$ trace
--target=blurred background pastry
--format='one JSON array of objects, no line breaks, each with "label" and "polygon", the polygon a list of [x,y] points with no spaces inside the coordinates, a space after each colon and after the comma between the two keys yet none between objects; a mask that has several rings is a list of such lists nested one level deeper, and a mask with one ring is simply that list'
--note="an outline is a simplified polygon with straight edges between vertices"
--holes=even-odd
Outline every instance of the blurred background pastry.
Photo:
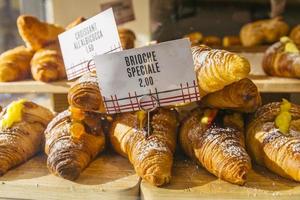
[{"label": "blurred background pastry", "polygon": [[28,78],[30,75],[30,62],[33,56],[33,51],[23,46],[20,46],[13,49],[9,50],[5,52],[0,55],[0,82],[14,81],[21,80]]},{"label": "blurred background pastry", "polygon": [[241,45],[240,37],[238,36],[224,36],[222,42],[223,47],[241,46],[239,45]]},{"label": "blurred background pastry", "polygon": [[209,35],[211,36],[204,36],[202,43],[203,44],[211,47],[216,46],[221,46],[222,44],[221,38],[217,36]]},{"label": "blurred background pastry", "polygon": [[129,29],[122,28],[118,28],[119,35],[122,47],[124,48],[122,49],[129,49],[134,48],[135,44],[134,45],[136,37],[133,31]]},{"label": "blurred background pastry", "polygon": [[266,51],[263,58],[262,65],[263,69],[265,73],[271,76],[288,77],[299,78],[300,76],[300,54],[299,50],[296,45],[292,40],[287,37],[282,37],[279,42],[276,43],[269,47]]},{"label": "blurred background pastry", "polygon": [[292,28],[292,29],[289,36],[297,46],[300,46],[300,24],[296,26]]},{"label": "blurred background pastry", "polygon": [[286,36],[288,34],[289,28],[288,24],[280,17],[275,17],[277,18],[270,19],[260,20],[253,22],[247,24],[242,27],[240,33],[240,37],[241,41],[244,46],[254,46],[264,44],[268,44],[273,43],[279,40],[282,36]]}]

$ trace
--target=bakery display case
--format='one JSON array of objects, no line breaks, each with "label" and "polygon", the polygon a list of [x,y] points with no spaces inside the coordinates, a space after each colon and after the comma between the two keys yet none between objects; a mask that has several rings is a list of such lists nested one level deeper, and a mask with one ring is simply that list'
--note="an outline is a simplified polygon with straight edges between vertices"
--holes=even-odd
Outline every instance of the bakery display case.
[{"label": "bakery display case", "polygon": [[[300,78],[300,1],[296,0],[186,0],[90,0],[83,2],[79,0],[44,0],[37,3],[33,0],[0,0],[1,19],[0,26],[0,199],[142,199],[146,200],[159,199],[300,199],[300,193]],[[69,80],[59,39],[59,35],[82,25],[94,16],[111,7],[114,13],[120,47],[129,52],[141,47],[150,47],[168,41],[186,38],[193,66],[194,82],[194,93],[190,94],[190,87],[186,85],[190,101],[160,108],[158,92],[155,107],[151,91],[139,98],[135,93],[134,101],[138,104],[138,111],[113,114],[106,114],[107,104],[97,74],[92,68],[95,64],[89,61],[86,72],[74,79]],[[141,98],[148,95],[152,98],[153,110],[145,110],[141,105]],[[84,42],[74,44],[74,48],[86,47]],[[94,28],[77,33],[82,37]],[[198,101],[192,102],[191,95],[196,95]],[[87,50],[94,51],[92,47],[87,45]],[[183,100],[185,95],[181,84]],[[134,63],[139,61],[129,60]]]}]

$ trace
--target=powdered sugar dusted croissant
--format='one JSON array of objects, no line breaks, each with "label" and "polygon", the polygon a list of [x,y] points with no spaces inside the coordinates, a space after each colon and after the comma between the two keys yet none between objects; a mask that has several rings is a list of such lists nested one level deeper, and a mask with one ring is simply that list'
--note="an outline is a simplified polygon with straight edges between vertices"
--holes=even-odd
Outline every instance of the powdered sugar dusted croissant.
[{"label": "powdered sugar dusted croissant", "polygon": [[67,110],[56,116],[49,124],[45,132],[46,138],[45,152],[48,156],[47,163],[49,170],[53,173],[66,179],[73,180],[77,178],[80,174],[89,164],[105,147],[105,139],[101,124],[101,117],[97,114],[86,112],[76,109],[72,109],[71,111]]},{"label": "powdered sugar dusted croissant", "polygon": [[179,139],[181,146],[186,154],[197,161],[211,173],[220,178],[231,183],[242,185],[245,183],[247,175],[251,167],[250,159],[244,147],[243,126],[243,121],[237,112],[231,115],[225,115],[222,121],[223,126],[214,121],[216,118],[216,111],[209,109],[202,109],[196,108],[187,119],[182,122]]},{"label": "powdered sugar dusted croissant", "polygon": [[[266,167],[270,170],[284,177],[298,181],[300,181],[300,106],[295,104],[290,104],[285,101],[285,104],[277,102],[267,104],[258,109],[252,118],[247,128],[247,133],[246,138],[248,150],[253,159],[259,164]],[[281,110],[287,108],[285,111]]]},{"label": "powdered sugar dusted croissant", "polygon": [[244,58],[238,55],[224,50],[212,49],[203,45],[198,46],[193,46],[192,51],[197,79],[199,86],[201,96],[205,96],[206,94],[214,92],[223,89],[227,85],[240,80],[246,77],[250,71],[250,65],[248,61]]},{"label": "powdered sugar dusted croissant", "polygon": [[162,109],[158,109],[153,115],[151,119],[152,132],[150,136],[145,137],[146,131],[140,128],[140,122],[141,124],[140,114],[132,113],[124,113],[117,117],[113,122],[110,133],[110,140],[113,147],[119,154],[126,156],[133,165],[137,174],[152,185],[159,186],[169,183],[171,176],[171,171],[173,163],[173,156],[176,144],[176,137],[177,119],[175,114],[173,111]]},{"label": "powdered sugar dusted croissant", "polygon": [[47,109],[32,102],[24,100],[21,100],[10,103],[0,114],[0,175],[2,175],[11,168],[23,163],[33,156],[43,148],[44,142],[44,135],[43,133],[47,125],[53,117],[53,115],[51,111]]}]

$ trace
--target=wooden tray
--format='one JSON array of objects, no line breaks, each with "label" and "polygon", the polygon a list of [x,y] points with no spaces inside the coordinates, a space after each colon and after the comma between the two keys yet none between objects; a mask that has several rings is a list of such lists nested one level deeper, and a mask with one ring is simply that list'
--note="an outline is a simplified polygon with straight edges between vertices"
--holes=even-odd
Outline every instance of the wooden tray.
[{"label": "wooden tray", "polygon": [[46,166],[46,155],[39,155],[33,158],[24,164],[10,171],[0,178],[0,198],[27,199],[87,199],[120,199],[129,200],[137,199],[139,194],[139,189],[140,179],[135,173],[129,162],[124,158],[118,155],[111,153],[106,153],[101,155],[80,175],[79,179],[74,182],[63,179],[50,174]]},{"label": "wooden tray", "polygon": [[245,186],[237,186],[218,179],[199,166],[184,157],[176,158],[173,171],[173,176],[170,184],[164,187],[160,188],[155,187],[143,181],[141,183],[141,195],[143,200],[168,199],[174,199],[178,200],[185,199],[258,199],[277,199],[300,200],[300,184],[280,177],[272,173],[261,167],[254,166],[254,170],[251,171],[248,177],[248,181]]}]

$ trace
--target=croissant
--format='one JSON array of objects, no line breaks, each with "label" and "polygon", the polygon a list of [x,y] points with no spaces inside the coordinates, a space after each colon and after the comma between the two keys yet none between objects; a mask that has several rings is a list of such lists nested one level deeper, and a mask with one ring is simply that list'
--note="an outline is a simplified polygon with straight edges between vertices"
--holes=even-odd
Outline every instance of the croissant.
[{"label": "croissant", "polygon": [[95,73],[87,73],[77,80],[71,87],[68,93],[68,101],[71,106],[85,110],[94,111],[105,111],[105,109],[101,94],[99,88],[96,75]]},{"label": "croissant", "polygon": [[[279,175],[293,180],[300,181],[300,120],[300,106],[295,104],[290,104],[288,114],[283,112],[283,119],[280,119],[277,123],[277,118],[281,112],[282,108],[287,106],[279,102],[274,102],[265,105],[258,109],[250,121],[247,128],[246,137],[248,151],[251,156],[258,164],[266,167],[270,170]],[[281,126],[285,126],[287,132],[284,131]],[[277,125],[278,122],[279,128]]]},{"label": "croissant", "polygon": [[300,46],[300,24],[296,26],[291,30],[289,37],[293,40],[293,41],[296,45]]},{"label": "croissant", "polygon": [[17,21],[17,25],[19,32],[20,35],[26,44],[27,47],[32,49],[33,50],[38,50],[47,45],[55,41],[60,33],[64,32],[65,30],[64,28],[57,25],[39,21],[36,17],[27,15],[22,15],[18,17]]},{"label": "croissant", "polygon": [[40,151],[43,145],[44,139],[43,133],[47,125],[53,117],[53,115],[51,111],[47,109],[32,102],[24,100],[21,100],[10,103],[0,114],[0,175],[2,175],[12,168],[18,165],[23,163]]},{"label": "croissant", "polygon": [[163,109],[159,109],[152,115],[151,122],[152,131],[151,136],[145,137],[146,131],[140,128],[140,115],[135,113],[125,113],[118,116],[113,122],[110,132],[110,140],[113,147],[118,153],[128,158],[133,165],[137,174],[152,185],[159,186],[169,183],[171,176],[171,170],[173,162],[173,156],[176,144],[176,137],[177,121],[176,114],[172,111]]},{"label": "croissant", "polygon": [[224,50],[212,49],[203,45],[192,47],[192,51],[194,62],[196,75],[199,87],[200,95],[205,96],[206,94],[214,92],[223,89],[227,85],[240,80],[246,77],[250,71],[250,66],[249,61],[244,58],[238,55]]},{"label": "croissant", "polygon": [[50,47],[47,49],[41,49],[36,52],[33,57],[31,61],[31,72],[34,79],[39,81],[48,82],[64,79],[66,76],[66,74],[63,59],[60,50],[59,51],[54,43],[54,46]]},{"label": "croissant", "polygon": [[238,46],[241,45],[240,37],[238,36],[225,36],[224,38],[223,36],[223,40],[222,43],[224,47]]},{"label": "croissant", "polygon": [[239,81],[226,86],[221,90],[207,95],[201,100],[201,104],[207,107],[223,109],[230,109],[239,111],[244,112],[252,112],[256,111],[259,106],[261,106],[261,98],[257,88],[255,84],[250,80],[250,79],[246,78]]},{"label": "croissant", "polygon": [[54,174],[69,180],[74,180],[79,177],[80,174],[99,153],[104,150],[105,144],[105,139],[101,124],[101,118],[99,114],[95,113],[81,111],[80,109],[72,108],[57,115],[49,124],[45,132],[46,137],[45,152],[48,156],[47,161],[47,165],[50,171]]},{"label": "croissant", "polygon": [[289,38],[285,37],[278,42],[269,47],[266,51],[264,55],[262,63],[263,69],[265,73],[272,76],[289,77],[299,78],[300,76],[300,54],[298,49],[294,43],[289,39]]},{"label": "croissant", "polygon": [[20,46],[13,49],[9,50],[5,52],[0,55],[0,82],[3,82],[20,80],[24,79],[28,77],[30,73],[30,61],[33,55],[33,51],[24,47],[25,46]]},{"label": "croissant", "polygon": [[134,42],[136,38],[136,37],[133,31],[132,31],[128,29],[122,28],[118,28],[118,31],[122,47],[124,48],[122,49],[129,49],[134,48]]},{"label": "croissant", "polygon": [[184,38],[189,38],[190,41],[192,46],[197,45],[198,45],[202,42],[203,38],[203,34],[200,32],[193,32],[191,33],[190,33],[184,36]]},{"label": "croissant", "polygon": [[180,131],[179,140],[182,148],[187,155],[197,161],[206,169],[211,173],[220,178],[231,183],[241,185],[245,183],[248,173],[251,168],[251,161],[244,147],[244,139],[242,131],[243,123],[241,117],[237,113],[230,115],[225,115],[223,119],[223,125],[220,125],[214,121],[216,117],[216,111],[209,109],[203,110],[198,108],[193,111],[189,117],[182,122]]},{"label": "croissant", "polygon": [[241,41],[244,46],[254,46],[259,45],[265,43],[272,43],[277,41],[281,38],[280,37],[284,36],[288,34],[289,28],[288,24],[282,20],[283,19],[279,17],[271,19],[261,20],[244,25],[241,29],[240,33],[240,37]]},{"label": "croissant", "polygon": [[205,36],[203,39],[202,43],[205,45],[210,46],[221,46],[222,43],[220,38],[216,36]]}]

